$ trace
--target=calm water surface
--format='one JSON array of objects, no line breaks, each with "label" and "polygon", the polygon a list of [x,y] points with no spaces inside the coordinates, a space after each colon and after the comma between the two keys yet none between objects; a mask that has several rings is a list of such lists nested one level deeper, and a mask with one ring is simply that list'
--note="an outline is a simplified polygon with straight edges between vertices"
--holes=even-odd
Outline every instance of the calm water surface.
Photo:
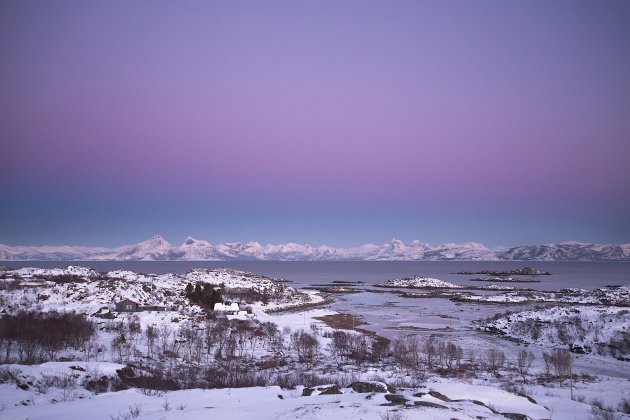
[{"label": "calm water surface", "polygon": [[225,267],[253,272],[276,278],[281,278],[292,281],[295,287],[331,282],[336,280],[355,281],[362,281],[368,284],[378,284],[390,279],[416,275],[433,277],[462,285],[480,285],[484,283],[470,282],[470,279],[478,276],[453,274],[462,271],[478,271],[483,270],[506,271],[529,266],[553,273],[551,276],[539,276],[540,283],[527,283],[525,287],[541,290],[550,290],[572,287],[591,289],[608,285],[630,285],[630,262],[499,262],[439,261],[387,262],[383,261],[337,262],[302,262],[246,261],[193,262],[185,261],[86,261],[82,262],[34,261],[15,262],[9,261],[0,264],[11,268],[30,267],[40,267],[45,268],[64,267],[70,264],[90,267],[102,272],[120,269],[125,269],[143,273],[154,273],[158,274],[172,272],[181,274],[195,268],[208,268],[212,269]]}]

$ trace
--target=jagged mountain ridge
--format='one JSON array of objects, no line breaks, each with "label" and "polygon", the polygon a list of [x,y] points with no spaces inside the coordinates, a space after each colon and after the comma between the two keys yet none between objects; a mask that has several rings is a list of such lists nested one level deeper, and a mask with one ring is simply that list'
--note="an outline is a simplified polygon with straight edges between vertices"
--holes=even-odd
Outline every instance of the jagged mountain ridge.
[{"label": "jagged mountain ridge", "polygon": [[590,244],[575,242],[490,249],[479,243],[473,242],[462,244],[447,243],[438,245],[426,244],[416,240],[408,244],[396,239],[384,245],[366,244],[352,248],[336,248],[324,245],[316,247],[295,243],[262,245],[257,242],[212,244],[206,241],[189,237],[180,245],[173,245],[157,234],[148,240],[135,244],[114,248],[62,246],[9,246],[0,244],[0,260],[9,261],[61,260],[66,261],[78,260],[163,261],[216,261],[239,260],[300,261],[398,261],[433,260],[484,260],[488,261],[515,260],[564,261],[630,261],[630,244],[615,245],[609,244]]}]

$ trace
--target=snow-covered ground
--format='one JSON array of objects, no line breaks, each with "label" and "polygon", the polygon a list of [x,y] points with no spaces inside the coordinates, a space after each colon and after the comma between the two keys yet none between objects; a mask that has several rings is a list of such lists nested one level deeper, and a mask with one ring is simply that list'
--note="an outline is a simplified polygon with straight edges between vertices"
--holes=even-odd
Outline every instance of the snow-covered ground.
[{"label": "snow-covered ground", "polygon": [[[96,325],[96,333],[84,349],[63,349],[46,362],[29,365],[16,364],[17,347],[9,348],[9,361],[5,357],[6,345],[0,351],[0,410],[0,419],[83,419],[128,419],[231,418],[235,419],[404,418],[466,419],[489,418],[575,419],[593,417],[593,404],[610,408],[609,418],[630,418],[617,408],[629,390],[626,374],[608,376],[615,369],[627,369],[627,365],[608,356],[588,354],[575,357],[576,373],[592,373],[583,380],[577,375],[573,385],[576,398],[570,400],[567,380],[542,381],[542,359],[534,346],[553,347],[563,339],[543,330],[537,340],[527,340],[520,324],[573,325],[563,333],[585,332],[582,341],[572,342],[585,347],[614,339],[619,331],[628,331],[628,309],[602,306],[562,307],[527,311],[505,316],[485,325],[488,329],[530,343],[537,357],[527,375],[515,374],[515,353],[505,353],[506,362],[494,371],[488,367],[488,341],[472,340],[469,346],[452,334],[456,330],[475,337],[473,317],[458,319],[453,315],[465,312],[464,303],[433,297],[422,300],[423,305],[441,305],[448,308],[422,317],[403,305],[390,302],[391,292],[345,295],[332,306],[322,304],[331,301],[318,292],[297,290],[264,276],[232,270],[193,270],[183,275],[170,274],[152,275],[119,270],[101,274],[81,266],[62,269],[23,269],[0,274],[0,302],[7,317],[25,309],[44,312],[73,311],[83,314]],[[387,338],[419,337],[419,366],[403,365],[395,354],[396,341],[378,359],[358,361],[354,353],[343,354],[334,345],[334,334],[338,332],[320,320],[324,316],[345,312],[367,296],[376,300],[374,305],[352,312],[370,323],[364,328],[373,331],[379,318],[398,318],[397,327]],[[208,310],[189,300],[184,292],[188,284],[209,284],[235,296],[254,296],[246,303],[251,313],[240,321],[205,316]],[[155,390],[124,378],[130,368],[133,378],[174,376],[181,384],[172,389],[197,383],[212,387],[216,376],[230,375],[229,369],[251,373],[267,383],[284,385],[213,389]],[[388,282],[386,287],[438,289],[462,289],[454,284],[431,278],[416,277]],[[445,333],[434,342],[441,359],[448,344],[454,344],[456,365],[449,369],[442,359],[429,369],[426,337],[436,332]],[[165,306],[169,310],[116,313],[111,305],[125,297],[146,306]],[[389,392],[358,392],[349,385],[356,381],[377,381],[389,384]],[[301,333],[318,343],[313,356],[305,357],[298,349]],[[614,297],[624,299],[624,288],[610,288],[611,292],[597,292],[598,299]],[[304,385],[338,384],[339,391],[322,385],[309,396],[303,396]],[[367,335],[367,341],[353,341],[373,352],[379,341]],[[365,336],[353,327],[345,331],[351,341]],[[588,366],[593,361],[602,365],[596,377]],[[148,334],[153,327],[155,343],[149,343]],[[504,287],[489,287],[489,294]],[[280,378],[292,377],[292,384]],[[234,348],[228,352],[230,339]]]},{"label": "snow-covered ground", "polygon": [[[592,306],[564,306],[537,310],[518,312],[483,324],[482,328],[488,331],[495,331],[521,341],[550,347],[559,346],[579,346],[580,351],[607,354],[611,352],[620,357],[630,357],[630,310],[618,307]],[[617,344],[620,348],[615,350]]]},{"label": "snow-covered ground", "polygon": [[[150,393],[137,389],[132,389],[95,395],[82,389],[40,388],[42,392],[35,390],[22,390],[11,384],[0,384],[0,418],[7,419],[120,419],[190,419],[227,418],[236,420],[261,419],[379,419],[388,418],[419,419],[494,419],[517,418],[544,419],[592,419],[592,402],[597,399],[606,407],[613,407],[627,395],[627,384],[615,380],[592,383],[587,388],[579,384],[574,387],[574,400],[570,399],[569,387],[551,388],[534,385],[528,387],[529,396],[520,395],[498,388],[496,383],[479,381],[462,381],[431,377],[420,387],[398,389],[395,394],[379,392],[357,392],[350,388],[340,388],[338,393],[327,395],[316,392],[304,397],[303,385],[292,389],[283,389],[277,386],[202,390],[196,389]],[[57,369],[58,374],[65,374],[68,366],[56,365],[47,370]],[[85,366],[106,373],[111,366]],[[612,418],[622,419],[630,416],[613,412]],[[528,417],[515,417],[516,413]],[[320,386],[324,390],[330,387]]]}]

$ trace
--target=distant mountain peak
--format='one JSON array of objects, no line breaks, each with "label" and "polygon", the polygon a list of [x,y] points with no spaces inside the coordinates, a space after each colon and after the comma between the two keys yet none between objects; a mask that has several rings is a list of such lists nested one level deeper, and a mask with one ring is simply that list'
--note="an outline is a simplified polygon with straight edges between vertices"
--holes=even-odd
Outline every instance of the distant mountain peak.
[{"label": "distant mountain peak", "polygon": [[609,244],[588,244],[579,242],[511,247],[496,247],[489,249],[479,242],[470,242],[462,244],[446,243],[435,245],[428,244],[415,240],[408,244],[398,239],[394,239],[382,245],[366,244],[351,248],[337,248],[324,245],[318,246],[297,243],[271,244],[262,245],[257,242],[235,242],[213,245],[206,241],[188,236],[180,246],[172,245],[160,235],[155,235],[145,241],[112,249],[99,247],[47,246],[9,246],[0,244],[0,261],[39,260],[172,260],[195,261],[248,260],[308,261],[348,260],[355,261],[374,261],[461,260],[495,261],[499,260],[544,261],[630,261],[630,244],[613,245]]},{"label": "distant mountain peak", "polygon": [[197,239],[191,236],[189,236],[184,240],[183,245],[209,245],[209,243],[208,242],[203,240]]},{"label": "distant mountain peak", "polygon": [[167,244],[171,245],[161,236],[159,235],[155,235],[142,243],[146,243],[165,244]]}]

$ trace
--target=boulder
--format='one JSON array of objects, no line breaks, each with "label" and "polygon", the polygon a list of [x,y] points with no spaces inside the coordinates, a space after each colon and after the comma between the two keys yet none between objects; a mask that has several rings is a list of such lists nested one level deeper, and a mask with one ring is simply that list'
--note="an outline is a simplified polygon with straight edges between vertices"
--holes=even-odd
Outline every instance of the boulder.
[{"label": "boulder", "polygon": [[528,416],[523,414],[517,413],[499,413],[502,415],[507,418],[511,420],[530,420],[532,419]]},{"label": "boulder", "polygon": [[390,405],[405,405],[408,401],[408,399],[401,395],[393,394],[387,394],[384,396],[386,400],[390,402]]},{"label": "boulder", "polygon": [[448,407],[435,403],[424,401],[414,401],[414,404],[415,406],[432,408],[447,409]]},{"label": "boulder", "polygon": [[321,386],[306,388],[304,388],[302,392],[302,396],[311,396],[316,390],[318,395],[322,395],[343,394],[339,386],[340,385],[324,385],[326,386]]},{"label": "boulder", "polygon": [[441,392],[431,390],[431,391],[428,392],[429,395],[434,396],[433,397],[445,402],[452,402],[452,400],[443,394],[439,393]]},{"label": "boulder", "polygon": [[374,382],[355,382],[350,385],[353,390],[358,393],[387,393],[388,391],[387,385],[381,382],[372,381]]},{"label": "boulder", "polygon": [[330,386],[321,390],[320,395],[343,394],[342,393],[342,392],[339,385],[334,385]]}]

